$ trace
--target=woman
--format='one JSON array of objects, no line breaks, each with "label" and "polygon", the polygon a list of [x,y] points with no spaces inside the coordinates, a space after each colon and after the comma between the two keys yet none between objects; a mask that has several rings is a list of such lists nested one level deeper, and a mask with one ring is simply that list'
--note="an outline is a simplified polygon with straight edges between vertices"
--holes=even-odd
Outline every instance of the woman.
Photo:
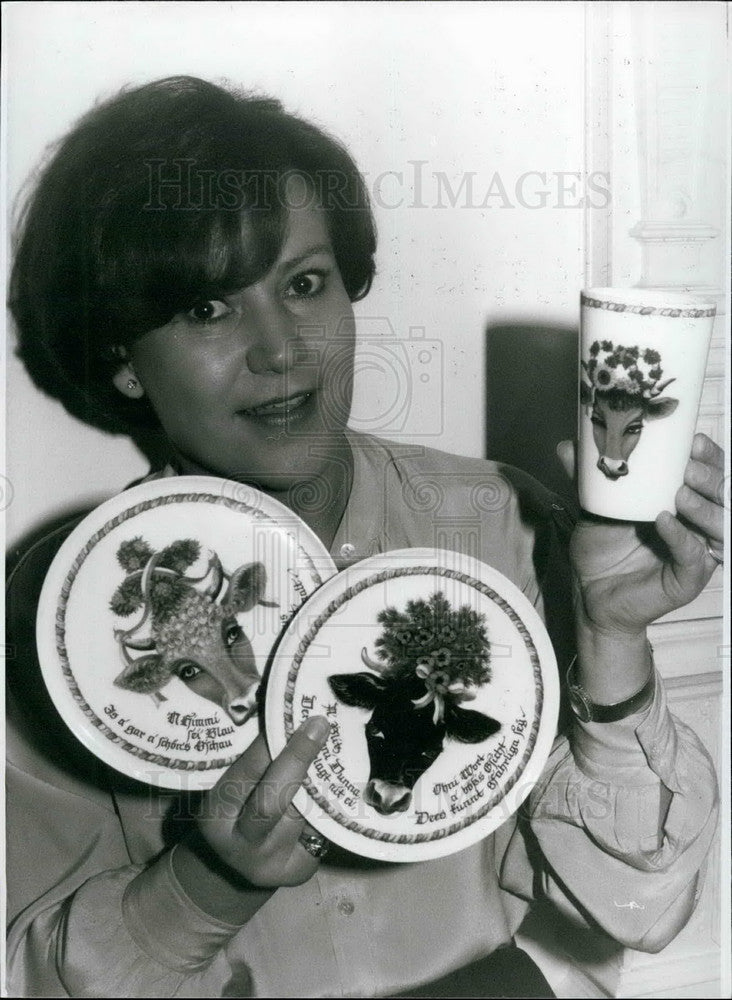
[{"label": "woman", "polygon": [[[715,822],[716,793],[712,764],[693,733],[669,715],[645,634],[650,622],[696,597],[717,565],[721,539],[721,456],[710,440],[698,436],[676,504],[680,517],[660,514],[653,537],[641,542],[631,527],[580,521],[571,535],[573,595],[565,563],[572,518],[537,483],[515,469],[391,443],[348,431],[355,333],[351,303],[367,293],[373,276],[374,230],[364,185],[349,155],[333,140],[270,100],[251,99],[191,78],[174,78],[129,91],[91,112],[60,145],[40,181],[24,220],[10,292],[23,360],[36,383],[84,419],[114,430],[161,426],[171,461],[158,475],[204,472],[253,484],[288,505],[315,529],[341,567],[377,551],[433,544],[435,522],[418,501],[419,484],[437,483],[442,491],[441,515],[458,523],[477,481],[492,483],[496,500],[480,513],[479,556],[514,581],[545,615],[562,665],[568,666],[574,639],[578,655],[570,678],[606,722],[573,720],[557,742],[525,815],[461,854],[416,866],[379,865],[334,850],[326,860],[290,801],[327,734],[323,720],[312,719],[273,762],[259,738],[213,790],[188,803],[123,780],[92,759],[58,723],[38,676],[32,631],[42,577],[67,530],[45,538],[27,555],[10,578],[9,619],[18,656],[9,673],[12,707],[9,784],[10,987],[20,995],[394,995],[552,995],[530,959],[511,944],[529,899],[542,900],[568,935],[607,933],[621,943],[655,951],[689,919]],[[457,530],[454,544],[467,549],[472,542]]]}]

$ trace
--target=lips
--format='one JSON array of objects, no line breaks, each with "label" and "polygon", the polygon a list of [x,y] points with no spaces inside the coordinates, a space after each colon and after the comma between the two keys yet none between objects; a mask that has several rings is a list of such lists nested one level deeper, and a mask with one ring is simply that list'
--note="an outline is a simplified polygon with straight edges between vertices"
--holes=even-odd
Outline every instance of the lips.
[{"label": "lips", "polygon": [[306,391],[283,397],[277,397],[259,405],[239,411],[244,416],[261,420],[267,423],[277,425],[304,417],[309,403],[314,397],[314,391]]}]

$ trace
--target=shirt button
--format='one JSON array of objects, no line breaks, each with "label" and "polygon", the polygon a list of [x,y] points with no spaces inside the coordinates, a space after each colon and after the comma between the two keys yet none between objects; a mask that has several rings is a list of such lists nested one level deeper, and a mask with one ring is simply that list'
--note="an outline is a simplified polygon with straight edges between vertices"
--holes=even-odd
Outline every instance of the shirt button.
[{"label": "shirt button", "polygon": [[352,915],[355,909],[354,903],[349,899],[341,899],[338,904],[338,909],[343,915],[348,916]]},{"label": "shirt button", "polygon": [[353,556],[356,550],[354,545],[347,542],[342,545],[340,551],[341,556],[345,558],[349,558]]}]

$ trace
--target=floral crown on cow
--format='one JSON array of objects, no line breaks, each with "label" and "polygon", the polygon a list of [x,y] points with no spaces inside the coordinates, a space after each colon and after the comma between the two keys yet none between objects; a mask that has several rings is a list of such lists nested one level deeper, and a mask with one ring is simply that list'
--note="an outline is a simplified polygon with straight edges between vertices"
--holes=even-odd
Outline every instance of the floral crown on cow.
[{"label": "floral crown on cow", "polygon": [[379,612],[377,620],[384,628],[375,645],[379,656],[387,661],[381,670],[388,675],[405,674],[421,666],[442,671],[452,680],[462,680],[481,685],[490,679],[490,646],[487,636],[483,616],[466,605],[455,611],[441,592],[437,592],[426,601],[422,599],[408,601],[404,613],[392,607]]},{"label": "floral crown on cow", "polygon": [[582,361],[582,365],[588,376],[592,387],[599,392],[615,390],[645,399],[651,399],[660,394],[674,379],[668,379],[662,383],[663,370],[661,366],[661,355],[655,350],[648,348],[642,349],[637,346],[626,347],[622,345],[614,346],[611,341],[593,341],[589,349],[590,358],[588,362]]},{"label": "floral crown on cow", "polygon": [[486,632],[484,616],[465,605],[455,611],[441,592],[436,592],[427,601],[420,599],[408,601],[404,613],[392,607],[379,612],[376,621],[385,628],[374,644],[382,663],[371,660],[364,649],[362,656],[363,662],[386,678],[407,678],[416,676],[425,686],[425,694],[412,702],[418,710],[434,703],[434,722],[443,719],[446,704],[474,699],[476,688],[490,680],[490,645]]}]

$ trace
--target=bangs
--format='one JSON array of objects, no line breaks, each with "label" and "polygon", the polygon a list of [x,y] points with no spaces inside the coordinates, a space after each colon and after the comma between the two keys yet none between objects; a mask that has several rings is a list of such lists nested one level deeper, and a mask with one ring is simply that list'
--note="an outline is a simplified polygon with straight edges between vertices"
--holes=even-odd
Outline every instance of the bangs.
[{"label": "bangs", "polygon": [[114,233],[117,239],[109,242],[100,232],[95,264],[99,293],[93,297],[99,305],[99,315],[91,318],[99,330],[105,330],[107,342],[127,345],[143,334],[166,324],[177,314],[188,310],[198,301],[252,285],[270,270],[277,258],[284,238],[287,220],[283,207],[275,200],[265,211],[256,208],[240,211],[187,211],[169,208],[154,212],[137,209],[125,213],[105,231]]},{"label": "bangs", "polygon": [[354,301],[367,293],[374,275],[375,227],[365,183],[347,149],[317,126],[285,111],[279,101],[188,77],[172,77],[127,90],[90,110],[53,150],[23,211],[10,286],[10,303],[18,330],[18,352],[37,386],[64,403],[69,412],[109,431],[155,426],[155,415],[146,400],[130,401],[111,384],[119,365],[118,348],[165,324],[204,298],[218,298],[259,281],[275,264],[284,241],[289,213],[281,185],[293,171],[307,180],[317,205],[323,210],[336,261],[348,296]]}]

